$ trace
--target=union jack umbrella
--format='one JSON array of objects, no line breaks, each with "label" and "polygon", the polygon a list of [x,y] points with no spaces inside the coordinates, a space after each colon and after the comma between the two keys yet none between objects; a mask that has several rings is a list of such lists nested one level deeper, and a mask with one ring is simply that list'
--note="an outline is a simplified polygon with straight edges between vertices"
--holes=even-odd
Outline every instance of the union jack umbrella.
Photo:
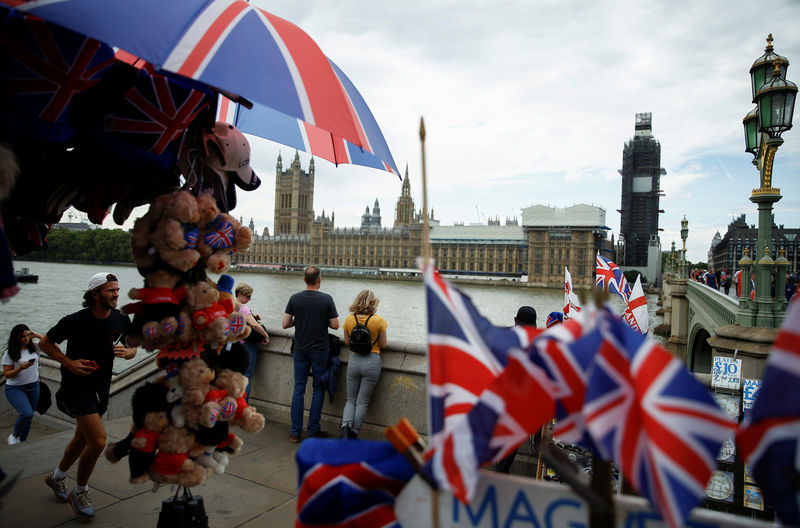
[{"label": "union jack umbrella", "polygon": [[300,131],[309,143],[321,144],[317,151],[321,157],[335,161],[375,166],[375,157],[380,160],[382,169],[399,174],[381,133],[362,98],[349,80],[322,52],[313,40],[298,27],[242,0],[96,0],[0,0],[0,4],[37,16],[126,51],[145,60],[156,67],[242,97],[304,124]]}]

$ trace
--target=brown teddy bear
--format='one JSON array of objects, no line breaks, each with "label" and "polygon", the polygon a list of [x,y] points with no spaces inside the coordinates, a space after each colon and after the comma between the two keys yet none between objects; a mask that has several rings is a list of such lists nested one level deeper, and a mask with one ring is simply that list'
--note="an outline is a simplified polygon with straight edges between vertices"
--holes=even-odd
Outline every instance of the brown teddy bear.
[{"label": "brown teddy bear", "polygon": [[228,369],[223,369],[217,372],[214,382],[214,386],[225,390],[227,395],[235,400],[236,404],[236,408],[233,415],[229,420],[230,424],[237,426],[246,432],[251,433],[256,433],[261,431],[265,425],[265,420],[264,416],[257,412],[255,408],[249,406],[246,401],[244,396],[248,381],[246,376],[238,372]]},{"label": "brown teddy bear", "polygon": [[161,483],[174,484],[186,487],[196,486],[203,482],[210,471],[194,462],[190,457],[190,452],[194,452],[195,444],[195,435],[186,428],[180,428],[170,425],[165,428],[158,440],[158,451],[148,473],[153,481]]},{"label": "brown teddy bear", "polygon": [[158,257],[175,269],[185,272],[195,266],[200,258],[200,254],[196,249],[198,231],[196,225],[199,219],[198,202],[188,191],[177,191],[170,194],[159,196],[154,200],[146,214],[135,221],[131,243],[134,260],[138,268],[151,268],[157,261]]},{"label": "brown teddy bear", "polygon": [[[212,416],[215,421],[220,409],[212,403],[206,404],[206,396],[211,388],[211,382],[215,376],[215,372],[201,359],[195,358],[187,361],[181,366],[178,376],[183,392],[181,406],[185,423],[193,427],[203,421],[208,422]],[[208,416],[209,420],[203,420],[202,415]]]},{"label": "brown teddy bear", "polygon": [[191,321],[191,331],[186,332],[181,340],[186,340],[186,336],[196,337],[209,344],[216,344],[224,342],[230,338],[240,339],[247,335],[248,327],[245,323],[244,315],[240,312],[229,312],[229,308],[218,302],[220,293],[215,284],[209,280],[187,285],[186,312]]},{"label": "brown teddy bear", "polygon": [[186,290],[183,286],[175,288],[180,279],[179,275],[164,269],[157,269],[147,274],[144,288],[132,288],[128,294],[130,298],[140,302],[126,304],[121,311],[126,314],[134,314],[132,333],[126,338],[129,346],[140,345],[149,350],[165,346],[177,340],[180,332],[178,318],[180,314],[181,305],[186,295]]},{"label": "brown teddy bear", "polygon": [[169,419],[165,411],[158,411],[156,412],[149,412],[145,417],[143,427],[138,430],[131,441],[131,449],[129,453],[130,481],[131,484],[138,484],[148,481],[148,470],[155,458],[155,453],[160,434],[164,431],[169,424]]},{"label": "brown teddy bear", "polygon": [[249,228],[243,226],[229,214],[220,212],[215,200],[210,194],[203,194],[197,198],[197,202],[199,214],[199,233],[197,241],[197,249],[205,260],[207,270],[214,273],[225,273],[230,267],[230,254],[237,252],[246,252],[252,244],[252,233]]}]

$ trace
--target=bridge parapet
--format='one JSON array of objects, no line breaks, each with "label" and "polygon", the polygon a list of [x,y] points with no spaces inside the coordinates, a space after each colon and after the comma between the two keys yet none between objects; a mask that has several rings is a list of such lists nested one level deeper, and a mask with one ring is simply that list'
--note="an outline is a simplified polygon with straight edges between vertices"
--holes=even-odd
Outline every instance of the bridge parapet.
[{"label": "bridge parapet", "polygon": [[738,300],[728,296],[721,292],[696,281],[691,280],[687,282],[686,296],[688,303],[688,319],[687,350],[686,362],[691,371],[709,373],[711,370],[712,354],[708,339],[716,334],[716,329],[734,324],[738,307]]}]

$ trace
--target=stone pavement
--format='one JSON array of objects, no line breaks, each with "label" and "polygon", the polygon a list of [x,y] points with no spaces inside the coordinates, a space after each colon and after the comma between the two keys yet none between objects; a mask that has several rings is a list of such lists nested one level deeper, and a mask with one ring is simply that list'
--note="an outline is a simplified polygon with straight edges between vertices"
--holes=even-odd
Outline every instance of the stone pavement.
[{"label": "stone pavement", "polygon": [[[213,474],[201,485],[192,489],[193,493],[203,497],[210,527],[290,527],[294,525],[297,481],[295,457],[298,445],[288,442],[288,425],[268,421],[264,430],[257,434],[237,433],[244,441],[243,452],[232,458],[224,475]],[[0,509],[0,525],[7,527],[46,527],[87,525],[75,518],[69,505],[55,502],[52,492],[44,483],[45,474],[54,468],[73,433],[72,426],[36,414],[27,442],[11,446],[5,442],[11,432],[16,415],[10,411],[0,415],[0,467],[10,476],[22,471],[19,482],[3,500]],[[152,494],[150,484],[134,486],[129,483],[127,458],[116,464],[109,463],[102,455],[89,482],[96,514],[91,527],[156,527],[162,501],[171,495],[170,486],[163,486]],[[105,423],[109,441],[120,439],[126,435],[130,425],[130,418],[124,418]],[[68,490],[75,485],[76,463],[68,473]]]}]

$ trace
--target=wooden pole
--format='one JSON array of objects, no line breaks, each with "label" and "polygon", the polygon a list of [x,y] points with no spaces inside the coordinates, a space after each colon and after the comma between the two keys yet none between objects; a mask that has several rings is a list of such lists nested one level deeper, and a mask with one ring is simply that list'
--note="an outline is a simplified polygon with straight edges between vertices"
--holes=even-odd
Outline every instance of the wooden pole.
[{"label": "wooden pole", "polygon": [[[432,264],[431,259],[431,254],[428,211],[427,194],[426,160],[425,153],[425,138],[426,134],[423,117],[421,117],[419,131],[421,146],[422,191],[423,199],[423,268],[425,269]],[[438,505],[438,500],[439,496],[437,488],[433,488],[431,492],[431,512],[432,528],[439,528]],[[430,416],[428,416],[429,432],[430,435]]]},{"label": "wooden pole", "polygon": [[420,128],[419,132],[421,144],[422,183],[423,203],[423,262],[425,267],[431,264],[431,252],[429,228],[427,193],[426,159],[425,154],[425,139],[426,133],[424,123],[424,118],[420,118]]}]

